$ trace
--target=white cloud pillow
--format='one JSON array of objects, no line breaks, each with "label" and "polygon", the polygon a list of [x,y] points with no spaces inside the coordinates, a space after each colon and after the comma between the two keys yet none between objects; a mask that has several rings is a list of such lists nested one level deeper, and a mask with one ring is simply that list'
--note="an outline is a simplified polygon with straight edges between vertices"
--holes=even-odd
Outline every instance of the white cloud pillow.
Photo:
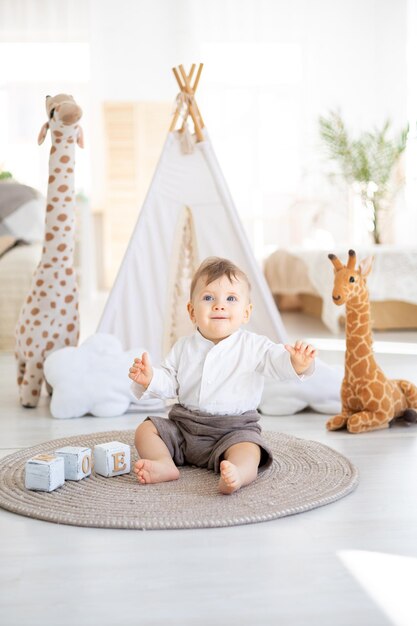
[{"label": "white cloud pillow", "polygon": [[277,381],[270,378],[265,378],[265,386],[259,409],[261,413],[269,415],[289,415],[294,414],[308,407],[317,412],[326,414],[335,415],[341,411],[341,402],[340,391],[345,369],[341,366],[330,366],[320,359],[316,359],[314,375],[302,381],[293,380],[285,381]]},{"label": "white cloud pillow", "polygon": [[[90,337],[79,347],[66,347],[51,353],[44,362],[44,372],[46,380],[53,389],[53,393],[50,405],[51,414],[56,418],[71,418],[91,414],[98,417],[108,417],[120,415],[127,411],[130,404],[136,400],[131,391],[131,381],[128,376],[128,371],[135,357],[140,356],[144,350],[140,348],[123,352],[120,341],[112,335],[104,333],[96,333]],[[141,411],[164,410],[165,404],[158,400],[144,400],[137,408]]]}]

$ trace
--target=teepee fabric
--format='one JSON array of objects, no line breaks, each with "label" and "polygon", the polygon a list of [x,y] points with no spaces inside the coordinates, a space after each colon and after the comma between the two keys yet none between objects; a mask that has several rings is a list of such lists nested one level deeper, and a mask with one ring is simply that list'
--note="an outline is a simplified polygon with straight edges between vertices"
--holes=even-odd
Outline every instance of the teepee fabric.
[{"label": "teepee fabric", "polygon": [[[286,342],[285,329],[261,270],[255,259],[213,150],[199,110],[194,97],[203,67],[201,63],[193,80],[195,64],[187,75],[182,65],[173,69],[180,91],[170,130],[159,163],[97,330],[117,336],[125,350],[146,348],[154,365],[158,365],[178,338],[194,331],[186,311],[191,279],[200,262],[211,255],[229,258],[248,275],[252,288],[253,313],[247,328],[276,342]],[[335,413],[340,410],[339,393],[342,371],[335,372],[326,364],[316,359],[317,375],[306,381],[270,381],[266,386],[260,409],[273,414],[290,414],[310,406],[321,412]],[[191,117],[196,135],[189,134],[187,122]]]},{"label": "teepee fabric", "polygon": [[252,285],[253,315],[248,329],[277,341],[285,341],[285,329],[262,273],[254,257],[206,132],[205,139],[195,144],[192,153],[183,153],[179,132],[169,133],[150,188],[99,325],[98,331],[117,335],[125,349],[146,345],[154,365],[159,363],[179,336],[192,332],[192,325],[187,319],[186,305],[192,275],[201,261],[208,256],[219,256],[229,258],[246,272]]}]

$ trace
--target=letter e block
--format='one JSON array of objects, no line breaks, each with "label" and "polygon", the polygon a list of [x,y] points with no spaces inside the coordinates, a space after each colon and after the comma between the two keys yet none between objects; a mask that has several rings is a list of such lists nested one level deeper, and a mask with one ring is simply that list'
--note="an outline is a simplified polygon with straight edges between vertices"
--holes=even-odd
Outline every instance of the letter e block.
[{"label": "letter e block", "polygon": [[90,448],[73,446],[66,446],[55,451],[56,455],[63,457],[65,465],[65,479],[68,480],[78,481],[91,475],[92,467],[92,452]]},{"label": "letter e block", "polygon": [[112,477],[124,474],[130,472],[130,446],[116,441],[105,443],[94,446],[94,469],[96,473],[106,477]]},{"label": "letter e block", "polygon": [[45,491],[50,492],[65,484],[65,474],[64,459],[52,453],[42,453],[32,458],[27,461],[25,467],[25,487],[30,490]]}]

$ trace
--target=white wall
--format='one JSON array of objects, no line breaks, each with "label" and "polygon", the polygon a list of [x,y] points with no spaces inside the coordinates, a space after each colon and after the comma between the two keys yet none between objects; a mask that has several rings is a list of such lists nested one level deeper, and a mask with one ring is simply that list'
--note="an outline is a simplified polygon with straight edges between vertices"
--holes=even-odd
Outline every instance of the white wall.
[{"label": "white wall", "polygon": [[[85,121],[86,145],[91,148],[93,177],[92,200],[97,209],[103,204],[104,183],[102,103],[107,100],[158,100],[173,101],[178,90],[170,68],[179,63],[205,62],[205,67],[198,93],[198,101],[237,206],[249,231],[258,233],[261,242],[273,245],[303,238],[312,229],[308,218],[303,221],[306,232],[302,232],[293,217],[301,213],[320,225],[331,224],[336,238],[343,237],[346,230],[339,208],[347,199],[335,193],[324,174],[327,167],[318,141],[317,115],[339,105],[351,132],[367,129],[390,117],[397,128],[404,125],[407,115],[414,120],[413,132],[415,137],[416,64],[415,51],[417,0],[117,0],[0,0],[0,42],[85,42],[90,45],[91,59],[89,92],[91,103],[85,102]],[[397,222],[402,225],[401,242],[410,242],[415,228],[417,185],[415,181],[408,198],[408,211],[400,210]],[[0,77],[0,111],[5,119],[2,95],[11,89],[3,85],[4,71]],[[417,171],[417,151],[416,146],[409,171]],[[50,70],[46,67],[42,90],[50,83]],[[0,135],[12,132],[13,124],[4,129],[0,122]],[[37,137],[38,121],[26,136]],[[0,144],[0,162],[4,159]]]},{"label": "white wall", "polygon": [[[283,217],[271,241],[288,238],[292,226],[286,222],[290,207],[319,197],[322,205],[332,204],[335,196],[323,174],[325,167],[319,147],[317,117],[331,108],[340,107],[347,124],[354,132],[378,125],[389,116],[397,128],[405,125],[407,113],[406,36],[408,0],[210,0],[101,0],[90,0],[91,86],[93,119],[92,140],[97,148],[102,142],[100,111],[102,100],[175,100],[176,85],[170,70],[177,63],[205,62],[198,101],[238,207],[247,219],[255,203],[260,205],[259,214],[264,219]],[[248,68],[248,85],[233,49],[246,43],[257,54],[258,66]],[[93,203],[100,204],[103,187],[103,162],[94,157]],[[270,83],[263,77],[257,85],[256,75],[263,65],[270,68]],[[273,44],[277,59],[261,56],[266,44]],[[286,64],[294,68],[294,80],[289,82],[284,71]],[[290,46],[299,51],[300,64],[295,63]],[[269,157],[256,165],[257,156],[267,153]],[[219,69],[218,55],[220,48],[225,52]],[[340,220],[340,237],[346,226]]]}]

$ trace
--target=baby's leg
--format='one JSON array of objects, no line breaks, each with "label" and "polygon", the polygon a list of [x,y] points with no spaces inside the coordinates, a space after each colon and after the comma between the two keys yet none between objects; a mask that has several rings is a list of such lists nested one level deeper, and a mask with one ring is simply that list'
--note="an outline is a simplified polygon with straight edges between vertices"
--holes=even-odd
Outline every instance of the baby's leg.
[{"label": "baby's leg", "polygon": [[150,420],[146,420],[137,429],[135,435],[135,445],[139,455],[141,457],[136,463],[134,467],[134,471],[137,476],[138,480],[141,484],[156,483],[179,479],[179,470],[175,465],[167,447],[159,435],[157,428]]},{"label": "baby's leg", "polygon": [[221,477],[219,483],[219,490],[225,494],[230,494],[237,490],[241,487],[249,484],[255,480],[257,476],[259,463],[261,458],[261,449],[257,444],[250,442],[242,442],[233,445],[227,449],[224,455],[224,459],[220,464],[220,471]]}]

